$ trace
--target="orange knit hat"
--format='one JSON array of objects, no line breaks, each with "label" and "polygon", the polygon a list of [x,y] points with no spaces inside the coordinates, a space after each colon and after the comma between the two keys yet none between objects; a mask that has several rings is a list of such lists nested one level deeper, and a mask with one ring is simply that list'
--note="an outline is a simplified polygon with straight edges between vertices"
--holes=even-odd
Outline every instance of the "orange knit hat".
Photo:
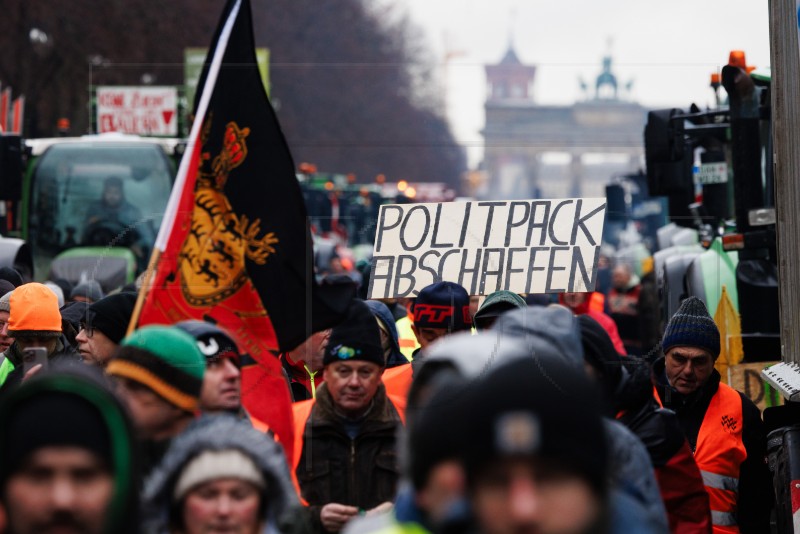
[{"label": "orange knit hat", "polygon": [[16,288],[10,298],[10,310],[8,322],[8,333],[15,337],[58,337],[62,331],[62,326],[57,297],[53,291],[41,283],[27,283]]}]

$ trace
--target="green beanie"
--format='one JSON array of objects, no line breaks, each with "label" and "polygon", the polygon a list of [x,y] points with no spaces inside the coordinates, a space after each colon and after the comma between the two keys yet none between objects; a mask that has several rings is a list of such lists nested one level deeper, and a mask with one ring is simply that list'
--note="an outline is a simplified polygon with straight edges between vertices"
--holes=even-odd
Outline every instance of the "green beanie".
[{"label": "green beanie", "polygon": [[205,359],[192,336],[176,327],[168,326],[147,326],[135,331],[121,341],[119,353],[110,361],[106,371],[111,375],[125,377],[147,386],[168,401],[182,409],[192,411],[197,410],[205,368]]}]

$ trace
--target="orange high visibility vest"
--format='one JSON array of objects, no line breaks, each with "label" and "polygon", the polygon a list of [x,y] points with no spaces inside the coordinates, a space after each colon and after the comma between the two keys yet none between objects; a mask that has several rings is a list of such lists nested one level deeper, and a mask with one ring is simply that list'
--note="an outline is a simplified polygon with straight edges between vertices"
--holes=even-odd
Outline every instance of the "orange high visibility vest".
[{"label": "orange high visibility vest", "polygon": [[391,397],[398,397],[403,399],[407,398],[409,390],[413,380],[413,374],[412,363],[407,363],[391,368],[385,370],[383,374],[382,379],[388,395]]},{"label": "orange high visibility vest", "polygon": [[598,292],[592,292],[589,298],[588,309],[590,311],[605,313],[605,297],[602,293]]},{"label": "orange high visibility vest", "polygon": [[712,398],[699,431],[695,454],[695,460],[702,476],[706,491],[709,495],[714,534],[726,534],[739,533],[736,517],[740,468],[747,455],[742,439],[743,423],[742,401],[739,392],[720,382],[718,391]]}]

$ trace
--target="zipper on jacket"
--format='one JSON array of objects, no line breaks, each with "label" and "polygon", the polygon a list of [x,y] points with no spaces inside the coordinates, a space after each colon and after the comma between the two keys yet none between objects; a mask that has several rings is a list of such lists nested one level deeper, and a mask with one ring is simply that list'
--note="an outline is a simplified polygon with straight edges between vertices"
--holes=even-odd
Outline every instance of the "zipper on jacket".
[{"label": "zipper on jacket", "polygon": [[355,440],[351,438],[350,443],[350,464],[349,468],[350,478],[350,493],[351,501],[349,502],[355,503],[357,499],[356,485],[355,460]]},{"label": "zipper on jacket", "polygon": [[312,372],[308,367],[306,363],[302,363],[306,372],[310,379],[310,383],[312,396],[312,399],[316,400],[316,394],[315,375],[319,372],[317,371]]}]

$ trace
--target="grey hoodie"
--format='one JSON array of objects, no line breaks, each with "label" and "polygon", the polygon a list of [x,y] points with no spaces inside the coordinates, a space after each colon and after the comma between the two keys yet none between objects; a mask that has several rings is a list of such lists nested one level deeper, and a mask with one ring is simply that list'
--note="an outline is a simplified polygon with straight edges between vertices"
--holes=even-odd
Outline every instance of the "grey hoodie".
[{"label": "grey hoodie", "polygon": [[169,533],[169,516],[174,486],[187,462],[203,451],[214,450],[236,449],[250,457],[261,471],[266,483],[262,496],[267,501],[264,533],[304,531],[300,525],[292,524],[299,516],[300,503],[290,478],[289,469],[281,447],[274,441],[245,422],[231,415],[222,414],[201,417],[182,434],[173,440],[161,463],[152,473],[145,485],[143,496],[145,504],[145,532],[157,534]]},{"label": "grey hoodie", "polygon": [[[407,424],[412,425],[417,415],[416,399],[429,385],[435,388],[454,387],[453,383],[436,380],[449,370],[468,382],[479,379],[484,375],[514,359],[527,357],[544,360],[557,358],[583,370],[583,350],[579,326],[573,314],[562,306],[554,305],[547,307],[531,307],[510,311],[502,315],[491,329],[475,335],[465,333],[448,336],[430,346],[421,365],[416,372],[410,392],[407,413]],[[647,451],[639,439],[618,422],[606,418],[605,428],[609,451],[611,534],[647,533],[652,534],[666,534],[668,530],[667,517]],[[377,532],[392,522],[390,518],[385,517],[367,522],[356,521],[348,526],[347,533]],[[413,458],[404,458],[407,470]]]},{"label": "grey hoodie", "polygon": [[[605,423],[610,452],[609,470],[611,474],[612,489],[628,495],[633,503],[638,503],[644,508],[641,517],[646,518],[646,524],[641,526],[648,532],[668,532],[668,520],[649,455],[641,441],[623,425],[613,419],[606,419]],[[545,347],[550,346],[549,354],[557,353],[567,362],[581,369],[584,367],[583,349],[579,324],[571,312],[563,306],[552,305],[547,307],[531,307],[510,311],[502,315],[493,326],[499,337],[514,336],[523,339],[533,353],[543,355]]]}]

